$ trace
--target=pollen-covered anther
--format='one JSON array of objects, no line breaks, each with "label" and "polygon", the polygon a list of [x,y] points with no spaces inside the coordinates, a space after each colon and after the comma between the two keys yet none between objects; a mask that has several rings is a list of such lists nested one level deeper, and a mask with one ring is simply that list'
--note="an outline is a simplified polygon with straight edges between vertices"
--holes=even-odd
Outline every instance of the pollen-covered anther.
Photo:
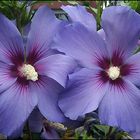
[{"label": "pollen-covered anther", "polygon": [[113,80],[117,79],[120,75],[120,68],[116,66],[111,66],[108,70],[107,72],[110,79],[111,78]]},{"label": "pollen-covered anther", "polygon": [[31,80],[34,81],[38,80],[38,74],[35,70],[35,69],[32,65],[28,64],[24,64],[21,68],[20,71],[24,77],[26,77],[27,80]]}]

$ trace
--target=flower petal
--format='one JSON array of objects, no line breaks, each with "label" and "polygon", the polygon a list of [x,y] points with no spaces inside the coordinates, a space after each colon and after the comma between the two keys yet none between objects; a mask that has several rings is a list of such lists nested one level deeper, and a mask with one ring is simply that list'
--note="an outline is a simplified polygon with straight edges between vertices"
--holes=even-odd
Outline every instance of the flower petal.
[{"label": "flower petal", "polygon": [[23,54],[24,50],[23,43],[21,36],[18,30],[14,24],[8,19],[4,16],[5,15],[0,14],[0,60],[4,62],[10,63],[14,63],[16,58],[19,60],[17,61],[22,61],[23,59]]},{"label": "flower petal", "polygon": [[8,89],[11,85],[15,83],[17,79],[18,78],[14,76],[11,70],[12,66],[13,65],[9,65],[1,61],[0,62],[0,93]]},{"label": "flower petal", "polygon": [[140,40],[138,40],[137,45],[140,46]]},{"label": "flower petal", "polygon": [[87,12],[86,8],[83,6],[78,5],[76,6],[72,6],[69,5],[65,6],[60,7],[67,13],[70,18],[72,22],[79,22],[85,26],[85,27],[91,31],[96,31],[96,21],[94,17],[91,13]]},{"label": "flower petal", "polygon": [[57,83],[57,82],[50,78],[45,76],[41,76],[40,78],[40,82],[38,84],[34,85],[36,90],[35,89],[35,94],[39,95],[38,96],[38,107],[43,116],[47,119],[51,121],[57,121],[61,122],[65,120],[65,118],[59,108],[57,103],[58,99],[58,97],[60,93],[63,89],[63,87]]},{"label": "flower petal", "polygon": [[122,6],[112,6],[107,8],[103,11],[102,18],[102,27],[105,32],[106,36],[106,40],[108,47],[109,52],[110,50],[110,54],[113,54],[114,51],[120,51],[126,57],[131,56],[134,51],[136,47],[138,41],[140,30],[140,15],[133,10],[128,7]]},{"label": "flower petal", "polygon": [[104,41],[106,37],[105,34],[105,33],[103,29],[99,29],[101,30],[98,30],[98,33],[102,38]]},{"label": "flower petal", "polygon": [[42,133],[41,136],[42,139],[60,139],[60,137],[55,129],[50,127],[49,125],[48,127],[44,128]]},{"label": "flower petal", "polygon": [[58,50],[65,53],[70,56],[76,59],[79,63],[81,65],[84,67],[93,68],[97,67],[97,60],[103,57],[108,57],[108,55],[106,47],[103,41],[99,35],[95,32],[91,32],[86,29],[83,25],[78,23],[74,23],[74,24],[66,26],[63,29],[59,34],[57,34],[54,40],[55,40],[55,44],[53,47]]},{"label": "flower petal", "polygon": [[65,87],[65,86],[67,79],[68,74],[73,72],[76,66],[76,62],[71,58],[67,56],[58,54],[54,55],[52,55],[39,61],[35,64],[36,69],[40,75],[45,75],[55,80],[64,87]]},{"label": "flower petal", "polygon": [[127,66],[127,69],[124,69],[124,73],[128,73],[127,74],[123,76],[126,78],[134,84],[138,86],[140,86],[140,78],[139,80],[140,74],[140,63],[138,62],[140,59],[140,53],[136,53],[138,54],[133,55],[125,61],[124,67],[125,66]]},{"label": "flower petal", "polygon": [[23,29],[23,36],[28,36],[29,30],[30,32],[31,23],[30,21]]},{"label": "flower petal", "polygon": [[138,122],[140,122],[140,90],[137,88],[130,82],[126,80],[123,80],[123,83],[120,88],[120,86],[111,86],[110,84],[110,87],[107,93],[104,97],[99,107],[99,117],[102,123],[107,124],[112,126],[116,126],[126,131],[140,131],[140,126]]},{"label": "flower petal", "polygon": [[[47,52],[47,50],[51,47],[49,46],[51,42],[52,41],[54,36],[58,30],[59,29],[60,21],[56,18],[54,12],[46,6],[42,6],[42,7],[38,9],[38,10],[35,14],[32,20],[32,21],[29,34],[28,37],[27,47],[28,59],[32,58],[35,54],[36,56],[36,61],[43,57],[44,57]],[[28,61],[30,61],[29,59]]]},{"label": "flower petal", "polygon": [[16,133],[20,134],[19,133],[17,130],[21,128],[21,127],[25,122],[31,112],[37,103],[37,98],[35,94],[32,94],[28,88],[24,87],[24,88],[18,85],[20,84],[16,83],[9,88],[9,89],[4,92],[0,94],[0,133],[2,133],[8,136],[16,135]]},{"label": "flower petal", "polygon": [[130,136],[134,139],[140,139],[140,132],[134,132],[130,133]]},{"label": "flower petal", "polygon": [[35,108],[30,115],[28,119],[30,131],[36,133],[40,133],[43,127],[43,116],[42,115],[38,109],[39,108]]},{"label": "flower petal", "polygon": [[70,79],[68,85],[68,86],[60,96],[59,101],[59,106],[66,116],[73,120],[75,120],[79,117],[77,116],[83,115],[92,111],[96,110],[102,98],[106,92],[108,85],[109,84],[105,83],[104,84],[99,80],[97,76],[96,77],[97,72],[92,70],[92,71],[85,68],[84,68],[78,72],[74,73],[75,74],[70,75]]},{"label": "flower petal", "polygon": [[25,123],[24,123],[19,127],[9,136],[8,135],[8,139],[13,139],[21,137],[23,133],[23,128],[24,130]]}]

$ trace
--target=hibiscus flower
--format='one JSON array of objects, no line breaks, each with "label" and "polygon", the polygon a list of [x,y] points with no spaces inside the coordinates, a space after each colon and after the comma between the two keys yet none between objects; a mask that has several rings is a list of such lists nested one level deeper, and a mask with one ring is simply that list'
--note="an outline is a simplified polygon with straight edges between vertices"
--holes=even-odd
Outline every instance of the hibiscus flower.
[{"label": "hibiscus flower", "polygon": [[14,24],[4,16],[5,15],[0,14],[0,132],[8,136],[15,137],[21,134],[24,124],[32,111],[36,107],[38,107],[43,116],[52,121],[63,121],[64,117],[57,104],[59,94],[65,86],[68,74],[72,72],[75,66],[73,59],[67,56],[57,53],[51,49],[51,43],[55,34],[61,27],[61,21],[58,20],[50,9],[44,6],[39,9],[33,17],[28,37],[26,46],[24,46],[22,38],[18,30]]},{"label": "hibiscus flower", "polygon": [[74,58],[83,68],[69,76],[69,81],[66,89],[61,95],[59,99],[59,106],[66,116],[74,120],[79,116],[95,110],[98,108],[99,117],[102,123],[114,126],[117,126],[127,131],[140,131],[140,126],[138,122],[140,121],[140,90],[136,87],[140,85],[140,66],[139,62],[140,56],[140,52],[134,55],[133,53],[136,48],[138,40],[140,33],[140,16],[134,11],[128,7],[122,6],[113,6],[107,8],[103,11],[101,24],[106,36],[105,40],[102,39],[97,32],[89,30],[86,26],[77,22],[71,24],[66,26],[61,33],[56,36],[55,41],[55,48],[60,51]]}]

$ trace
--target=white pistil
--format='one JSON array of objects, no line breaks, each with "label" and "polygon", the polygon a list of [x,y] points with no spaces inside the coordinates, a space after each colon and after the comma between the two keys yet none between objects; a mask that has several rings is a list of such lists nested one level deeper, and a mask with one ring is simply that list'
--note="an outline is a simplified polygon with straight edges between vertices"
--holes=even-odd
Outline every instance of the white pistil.
[{"label": "white pistil", "polygon": [[113,80],[117,79],[120,75],[120,68],[116,66],[111,66],[108,70],[107,72],[109,77]]},{"label": "white pistil", "polygon": [[28,79],[26,80],[30,80],[34,81],[38,80],[38,74],[35,70],[35,69],[32,65],[28,64],[24,64],[21,68],[20,70],[23,76],[24,76]]}]

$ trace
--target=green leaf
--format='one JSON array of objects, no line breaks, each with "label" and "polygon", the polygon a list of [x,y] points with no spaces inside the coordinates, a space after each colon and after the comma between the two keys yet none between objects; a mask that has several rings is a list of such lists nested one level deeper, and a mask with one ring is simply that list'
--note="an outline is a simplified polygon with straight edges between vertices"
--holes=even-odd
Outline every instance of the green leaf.
[{"label": "green leaf", "polygon": [[111,126],[103,125],[94,125],[94,127],[95,127],[99,130],[103,132],[105,135],[105,136],[109,133],[110,127]]},{"label": "green leaf", "polygon": [[89,6],[89,10],[90,8],[96,15],[97,13],[97,9],[92,7],[93,6]]},{"label": "green leaf", "polygon": [[67,1],[68,3],[73,5],[77,5],[79,3],[76,1]]}]

